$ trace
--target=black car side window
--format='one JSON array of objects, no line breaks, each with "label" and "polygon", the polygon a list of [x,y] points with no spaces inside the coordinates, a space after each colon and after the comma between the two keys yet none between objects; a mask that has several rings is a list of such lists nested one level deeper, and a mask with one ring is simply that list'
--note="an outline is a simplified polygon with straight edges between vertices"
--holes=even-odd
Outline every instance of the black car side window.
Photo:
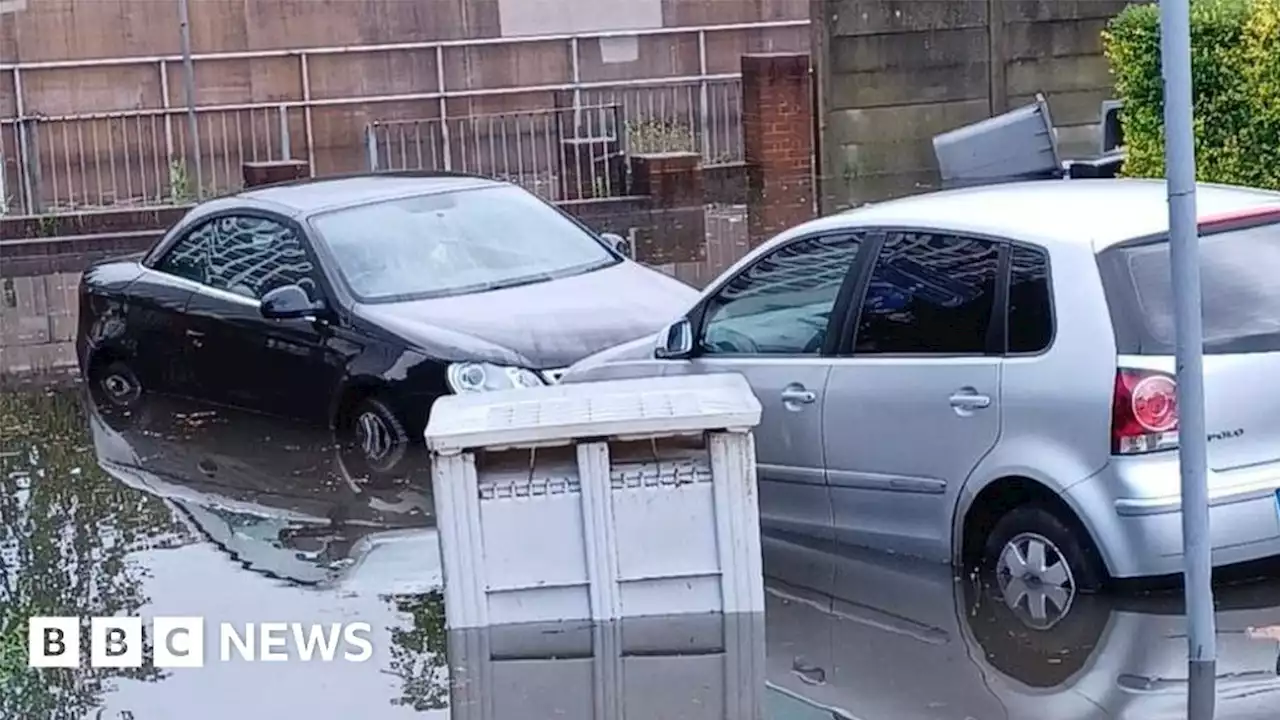
[{"label": "black car side window", "polygon": [[197,227],[175,245],[158,264],[157,269],[252,299],[260,299],[273,289],[290,284],[300,285],[315,299],[319,299],[315,281],[315,267],[308,257],[295,228],[267,218],[245,215],[229,215],[213,219]]},{"label": "black car side window", "polygon": [[698,347],[702,355],[781,355],[818,354],[825,340],[828,322],[840,288],[862,244],[862,238],[852,233],[806,239],[790,243],[763,257],[727,283],[711,300],[707,308]]},{"label": "black car side window", "polygon": [[861,355],[888,354],[982,354],[986,351],[999,265],[999,243],[941,233],[918,232],[890,232],[876,261],[860,311],[854,353]]},{"label": "black car side window", "polygon": [[1020,246],[1012,246],[1010,258],[1011,271],[1008,304],[1007,348],[1008,353],[1038,353],[1047,349],[1051,343],[1054,331],[1054,321],[1047,253],[1043,249]]},{"label": "black car side window", "polygon": [[208,284],[212,227],[209,222],[198,226],[177,241],[155,265],[155,269],[165,273],[203,284]]}]

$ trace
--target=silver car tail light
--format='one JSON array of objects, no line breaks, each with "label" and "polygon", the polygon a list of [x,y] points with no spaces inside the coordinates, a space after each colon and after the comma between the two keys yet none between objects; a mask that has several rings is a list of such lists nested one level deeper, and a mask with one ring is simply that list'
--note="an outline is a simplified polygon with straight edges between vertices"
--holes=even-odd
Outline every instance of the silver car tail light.
[{"label": "silver car tail light", "polygon": [[1120,369],[1116,372],[1112,419],[1112,450],[1113,454],[1128,455],[1175,449],[1178,445],[1178,414],[1175,378],[1167,373],[1148,370]]}]

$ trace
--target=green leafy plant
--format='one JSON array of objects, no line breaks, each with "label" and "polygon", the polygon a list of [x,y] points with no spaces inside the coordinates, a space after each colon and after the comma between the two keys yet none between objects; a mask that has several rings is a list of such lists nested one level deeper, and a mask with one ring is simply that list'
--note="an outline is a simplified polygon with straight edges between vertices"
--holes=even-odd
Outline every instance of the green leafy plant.
[{"label": "green leafy plant", "polygon": [[39,237],[52,237],[57,235],[58,223],[58,217],[54,214],[46,214],[39,217],[37,230]]},{"label": "green leafy plant", "polygon": [[185,204],[190,202],[194,199],[195,195],[184,159],[176,158],[169,161],[169,173],[170,202],[174,204]]},{"label": "green leafy plant", "polygon": [[[1191,10],[1192,57],[1197,173],[1200,181],[1280,189],[1280,0],[1193,0]],[[1132,5],[1111,21],[1102,38],[1118,96],[1123,99],[1122,122],[1127,151],[1123,174],[1138,177],[1164,177],[1163,84],[1161,61],[1159,10],[1156,4]]]},{"label": "green leafy plant", "polygon": [[646,119],[626,123],[628,149],[633,153],[697,152],[696,138],[693,130],[684,124],[666,120]]}]

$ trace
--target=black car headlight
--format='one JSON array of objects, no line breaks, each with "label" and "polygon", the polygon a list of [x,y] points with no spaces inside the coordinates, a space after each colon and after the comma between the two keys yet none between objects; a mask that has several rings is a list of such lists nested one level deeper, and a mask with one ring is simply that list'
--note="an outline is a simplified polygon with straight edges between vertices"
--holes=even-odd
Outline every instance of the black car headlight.
[{"label": "black car headlight", "polygon": [[543,386],[544,382],[538,374],[525,368],[498,365],[479,362],[464,362],[449,365],[447,372],[447,380],[452,391],[457,394]]}]

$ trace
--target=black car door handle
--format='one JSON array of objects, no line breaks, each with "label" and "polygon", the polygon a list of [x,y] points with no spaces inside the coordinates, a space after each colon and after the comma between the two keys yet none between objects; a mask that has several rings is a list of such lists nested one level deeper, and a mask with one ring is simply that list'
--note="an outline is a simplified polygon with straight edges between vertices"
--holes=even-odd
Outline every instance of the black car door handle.
[{"label": "black car door handle", "polygon": [[826,680],[825,671],[822,667],[809,664],[798,658],[793,661],[792,673],[803,682],[809,685],[825,685]]}]

